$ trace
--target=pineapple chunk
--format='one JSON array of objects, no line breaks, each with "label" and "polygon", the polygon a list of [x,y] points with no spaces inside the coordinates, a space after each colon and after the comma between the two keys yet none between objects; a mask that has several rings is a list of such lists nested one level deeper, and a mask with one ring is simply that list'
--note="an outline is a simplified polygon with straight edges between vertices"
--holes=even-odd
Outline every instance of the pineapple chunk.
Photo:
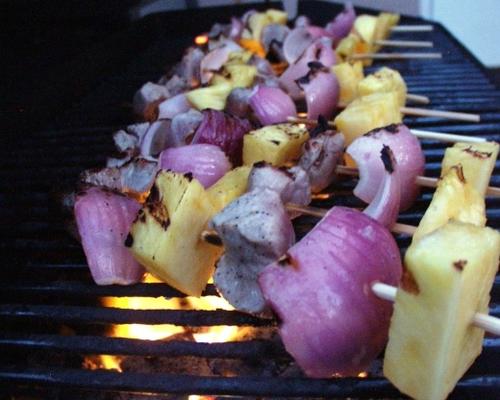
[{"label": "pineapple chunk", "polygon": [[470,324],[475,313],[487,313],[490,292],[498,266],[500,251],[500,234],[493,229],[457,222],[450,222],[413,244],[406,253],[405,262],[406,268],[400,289],[397,293],[384,360],[384,374],[400,391],[418,400],[444,400],[481,351],[484,331]]},{"label": "pineapple chunk", "polygon": [[232,85],[227,82],[221,82],[220,84],[212,86],[199,88],[199,89],[192,90],[186,93],[186,98],[193,106],[199,110],[210,108],[217,110],[223,110],[226,104],[226,100],[232,89]]},{"label": "pineapple chunk", "polygon": [[484,226],[486,223],[484,198],[477,191],[473,186],[464,180],[462,167],[459,165],[451,168],[439,182],[430,204],[420,222],[413,236],[413,242],[417,241],[423,236],[437,229],[445,224],[452,219],[473,224],[479,226]]},{"label": "pineapple chunk", "polygon": [[228,172],[214,184],[207,191],[217,212],[221,210],[232,201],[246,192],[248,177],[252,167],[246,166],[241,166]]},{"label": "pineapple chunk", "polygon": [[334,120],[337,130],[343,133],[345,137],[347,146],[356,138],[374,129],[403,122],[398,101],[397,96],[393,91],[388,93],[377,93],[366,96],[359,97],[349,104]]},{"label": "pineapple chunk", "polygon": [[215,261],[221,254],[221,249],[204,242],[200,236],[210,218],[217,212],[205,190],[197,180],[191,178],[189,174],[184,175],[168,171],[162,171],[157,176],[150,194],[132,227],[126,242],[136,260],[140,263],[151,273],[177,289],[189,295],[200,296],[208,280],[213,273]]},{"label": "pineapple chunk", "polygon": [[495,166],[499,151],[499,144],[495,142],[486,142],[484,143],[457,143],[452,147],[446,149],[442,164],[442,175],[446,174],[449,169],[459,163],[462,165],[465,179],[470,184],[484,197],[487,190],[492,172]]},{"label": "pineapple chunk", "polygon": [[406,101],[407,89],[405,82],[398,71],[385,67],[383,67],[373,74],[369,75],[359,82],[357,90],[360,96],[369,95],[375,93],[392,92],[396,93],[399,105],[401,107],[405,106]]},{"label": "pineapple chunk", "polygon": [[260,41],[261,37],[262,31],[267,25],[274,24],[280,24],[284,25],[287,21],[287,13],[279,10],[274,9],[270,9],[265,12],[261,13],[255,13],[251,15],[248,21],[248,25],[252,33],[253,40]]},{"label": "pineapple chunk", "polygon": [[274,24],[276,24],[287,25],[288,15],[285,11],[283,11],[276,9],[267,9],[265,13],[272,22]]},{"label": "pineapple chunk", "polygon": [[250,166],[257,162],[264,161],[275,166],[282,166],[299,158],[301,154],[301,148],[303,143],[310,137],[307,128],[302,124],[293,124],[285,123],[276,125],[266,126],[257,130],[251,131],[244,136],[243,153],[243,163]]},{"label": "pineapple chunk", "polygon": [[257,69],[255,66],[245,65],[239,65],[234,64],[230,65],[226,65],[224,66],[222,74],[214,74],[213,78],[211,79],[210,84],[216,86],[227,83],[227,84],[231,85],[231,88],[247,88],[251,86],[257,73]]},{"label": "pineapple chunk", "polygon": [[378,18],[375,16],[363,14],[358,16],[355,20],[353,27],[353,31],[365,42],[372,45],[375,39],[375,34],[377,23]]},{"label": "pineapple chunk", "polygon": [[[338,58],[342,61],[348,61],[349,57],[354,54],[360,54],[369,53],[373,52],[373,47],[370,43],[365,42],[358,36],[352,33],[350,33],[347,37],[343,38],[339,43],[335,51]],[[364,59],[360,62],[365,66],[370,66],[374,60],[370,59]]]},{"label": "pineapple chunk", "polygon": [[331,70],[336,76],[338,80],[340,88],[339,106],[344,107],[358,97],[358,83],[363,80],[364,76],[362,63],[358,61],[353,64],[346,62],[332,66]]},{"label": "pineapple chunk", "polygon": [[386,40],[390,36],[391,32],[391,28],[398,24],[400,18],[399,14],[381,12],[377,18],[374,37],[375,41],[380,40]]}]

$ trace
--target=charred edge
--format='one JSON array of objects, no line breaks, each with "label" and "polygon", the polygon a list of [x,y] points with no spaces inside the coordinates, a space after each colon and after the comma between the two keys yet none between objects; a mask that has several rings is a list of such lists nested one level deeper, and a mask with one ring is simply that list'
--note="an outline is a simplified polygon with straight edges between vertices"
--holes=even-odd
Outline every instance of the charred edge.
[{"label": "charred edge", "polygon": [[328,130],[329,128],[328,120],[322,115],[321,114],[318,116],[317,125],[311,130],[310,135],[310,137],[315,137],[324,132]]},{"label": "charred edge", "polygon": [[280,146],[280,141],[276,140],[271,140],[271,144],[272,143],[278,146],[279,144]]},{"label": "charred edge", "polygon": [[202,237],[203,240],[208,243],[212,245],[220,247],[224,245],[223,244],[222,240],[219,235],[215,232],[211,231],[205,231],[207,232],[203,232]]},{"label": "charred edge", "polygon": [[418,295],[420,293],[420,289],[412,273],[406,268],[405,268],[403,272],[401,283],[401,289],[409,293],[414,295]]},{"label": "charred edge", "polygon": [[300,86],[301,88],[301,85],[308,84],[310,81],[310,73],[309,71],[306,75],[296,80],[295,79],[296,84]]},{"label": "charred edge", "polygon": [[160,201],[160,195],[159,190],[156,184],[154,184],[151,188],[147,201],[149,203],[155,203],[159,201]]},{"label": "charred edge", "polygon": [[129,248],[133,246],[134,240],[132,235],[130,234],[132,233],[128,233],[128,234],[125,240],[124,245]]},{"label": "charred edge", "polygon": [[191,182],[193,179],[193,174],[190,172],[188,172],[183,175],[187,180]]},{"label": "charred edge", "polygon": [[381,151],[381,158],[385,168],[388,173],[392,174],[394,172],[394,168],[393,161],[394,163],[393,155],[392,151],[389,146],[385,145],[383,145],[383,147]]},{"label": "charred edge", "polygon": [[474,150],[471,145],[467,148],[462,150],[462,151],[471,155],[476,158],[482,159],[486,159],[491,157],[492,156],[492,152],[483,152],[478,150]]},{"label": "charred edge", "polygon": [[466,260],[460,259],[462,260],[455,261],[452,266],[460,272],[462,272],[464,268],[467,264],[468,261]]},{"label": "charred edge", "polygon": [[385,130],[386,131],[389,133],[393,134],[397,134],[399,131],[400,125],[402,124],[391,124],[384,127],[377,128],[370,131],[363,136],[372,136],[377,134],[377,133]]},{"label": "charred edge", "polygon": [[464,175],[463,168],[462,164],[457,164],[452,167],[456,172],[457,176],[461,182],[465,184],[466,182],[465,176]]},{"label": "charred edge", "polygon": [[145,109],[143,115],[144,119],[149,122],[153,122],[157,120],[158,119],[159,111],[159,104],[166,100],[165,96],[160,98],[148,104]]},{"label": "charred edge", "polygon": [[324,70],[325,68],[325,67],[321,62],[317,61],[312,61],[307,64],[307,65],[311,70],[316,71]]},{"label": "charred edge", "polygon": [[278,259],[278,265],[282,266],[280,267],[285,267],[290,266],[295,269],[298,269],[298,265],[295,259],[287,252],[283,256]]},{"label": "charred edge", "polygon": [[278,49],[280,49],[282,45],[282,43],[275,39],[272,39],[272,40],[269,45],[269,50],[266,55],[266,60],[274,64],[277,63],[281,62]]},{"label": "charred edge", "polygon": [[145,213],[143,209],[140,209],[137,214],[134,220],[133,219],[133,224],[139,221],[139,222],[144,223],[146,222],[146,217]]},{"label": "charred edge", "polygon": [[293,180],[295,179],[295,174],[289,170],[289,168],[285,166],[283,166],[278,168],[280,172],[284,173],[286,176]]},{"label": "charred edge", "polygon": [[262,168],[268,166],[268,164],[264,161],[261,161],[257,162],[253,164],[253,168]]}]

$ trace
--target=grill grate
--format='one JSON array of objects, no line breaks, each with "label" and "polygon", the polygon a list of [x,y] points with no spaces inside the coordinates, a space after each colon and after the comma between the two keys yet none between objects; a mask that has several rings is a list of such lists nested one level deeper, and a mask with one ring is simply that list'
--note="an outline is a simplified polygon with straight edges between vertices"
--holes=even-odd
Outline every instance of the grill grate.
[{"label": "grill grate", "polygon": [[[0,160],[0,248],[4,254],[0,290],[1,348],[0,383],[9,394],[27,393],[45,398],[75,398],[89,391],[152,393],[282,397],[400,398],[401,394],[379,373],[367,378],[317,380],[304,378],[298,374],[289,377],[279,376],[281,366],[290,364],[291,360],[279,340],[267,338],[217,344],[198,343],[184,340],[150,341],[105,337],[102,333],[105,328],[115,323],[175,324],[193,327],[219,324],[258,327],[274,331],[275,321],[255,317],[234,311],[127,310],[102,307],[99,301],[102,297],[184,297],[163,283],[140,284],[128,287],[100,287],[93,284],[80,246],[66,233],[62,216],[54,202],[53,193],[62,187],[72,186],[81,169],[103,165],[113,148],[111,132],[131,122],[129,104],[136,89],[146,81],[158,79],[166,66],[179,59],[183,48],[190,44],[195,34],[207,29],[213,21],[226,19],[230,13],[241,14],[245,7],[207,9],[202,14],[189,11],[151,16],[136,24],[130,32],[130,40],[137,44],[139,38],[148,45],[138,54],[129,53],[129,62],[111,75],[92,83],[95,90],[62,112],[46,130],[17,135],[15,150],[5,151]],[[404,118],[411,127],[462,134],[479,135],[500,142],[500,92],[487,78],[478,62],[438,24],[433,32],[419,34],[420,40],[432,40],[445,57],[438,61],[397,61],[388,64],[402,72],[410,92],[430,96],[433,108],[480,113],[483,122],[477,124],[452,122],[437,118]],[[258,366],[257,371],[232,377],[218,377],[199,374],[115,372],[81,368],[82,355],[111,354],[123,356],[194,357],[204,360],[245,360]],[[496,398],[500,389],[500,339],[488,338],[484,343],[483,353],[454,391],[452,398]],[[446,144],[424,139],[422,143],[426,159],[426,175],[437,177]],[[319,23],[323,23],[340,10],[338,6],[320,2],[303,1],[301,10]],[[324,207],[335,205],[360,206],[359,202],[350,195],[354,183],[347,181],[336,188],[335,200],[316,204]],[[403,222],[417,225],[433,193],[425,189],[414,207],[399,218]],[[500,198],[487,198],[488,225],[496,228],[500,227]],[[491,313],[500,318],[500,275],[495,281],[492,293]],[[297,227],[299,236],[311,228],[314,220],[300,217]],[[500,187],[500,165],[498,161],[490,184]],[[403,252],[409,244],[408,238],[396,237]],[[210,284],[203,295],[216,295],[214,287]],[[398,34],[398,38],[411,39],[410,34]],[[419,23],[418,19],[407,19],[402,22]],[[30,364],[31,355],[36,355],[36,363]]]}]

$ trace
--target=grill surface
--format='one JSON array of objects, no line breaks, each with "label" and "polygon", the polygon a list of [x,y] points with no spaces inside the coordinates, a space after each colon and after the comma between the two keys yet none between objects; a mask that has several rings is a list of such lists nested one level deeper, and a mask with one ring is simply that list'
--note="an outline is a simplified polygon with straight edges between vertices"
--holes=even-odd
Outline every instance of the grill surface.
[{"label": "grill surface", "polygon": [[[72,186],[82,169],[104,165],[106,157],[113,151],[111,132],[131,122],[130,102],[136,89],[146,81],[158,79],[168,65],[179,59],[184,48],[190,44],[195,34],[208,29],[214,21],[227,20],[230,14],[242,14],[244,6],[155,15],[139,22],[129,31],[127,39],[134,43],[142,40],[143,48],[139,54],[130,50],[126,63],[94,82],[91,93],[59,114],[48,128],[42,131],[17,134],[14,146],[6,149],[0,161],[0,247],[4,255],[0,291],[1,349],[0,381],[3,388],[9,394],[28,393],[48,398],[78,398],[81,389],[90,390],[150,393],[304,397],[398,398],[402,395],[379,374],[369,378],[316,380],[299,377],[279,377],[267,370],[266,365],[291,361],[280,343],[262,338],[235,343],[207,344],[184,341],[155,342],[105,337],[102,333],[108,324],[129,323],[159,324],[166,323],[189,326],[230,325],[273,327],[276,321],[253,317],[234,311],[130,310],[107,308],[100,305],[99,299],[104,296],[183,297],[165,284],[140,284],[129,287],[99,287],[92,283],[80,245],[67,234],[54,194],[60,189]],[[480,113],[482,122],[478,124],[453,122],[437,118],[405,118],[405,122],[412,127],[453,133],[482,136],[495,141],[500,141],[500,92],[486,77],[480,65],[438,24],[433,33],[418,33],[418,40],[432,40],[445,57],[437,61],[406,61],[385,63],[401,71],[410,92],[429,95],[432,108]],[[205,359],[233,359],[262,364],[261,373],[231,377],[208,377],[196,374],[121,373],[110,371],[92,371],[81,368],[82,357],[93,354],[179,357],[190,356]],[[500,389],[500,339],[487,338],[481,356],[455,389],[452,398],[496,398]],[[426,159],[426,176],[438,176],[445,144],[425,139],[422,143]],[[302,11],[318,23],[324,23],[339,11],[338,6],[317,2],[301,2]],[[400,217],[401,222],[417,224],[429,202],[433,192],[424,190],[416,205]],[[335,189],[335,201],[315,204],[325,207],[337,204],[355,206],[360,204],[350,195],[354,182],[347,181]],[[487,198],[488,225],[498,229],[500,221],[500,199]],[[491,313],[500,318],[500,277],[496,278],[492,294]],[[309,230],[315,220],[301,218],[297,227],[299,236]],[[500,187],[500,172],[498,161],[490,184]],[[409,243],[405,237],[396,237],[403,252]],[[215,294],[215,289],[210,285],[204,294]],[[403,19],[403,23],[419,23],[417,19]],[[410,34],[398,34],[398,38],[409,39]]]}]

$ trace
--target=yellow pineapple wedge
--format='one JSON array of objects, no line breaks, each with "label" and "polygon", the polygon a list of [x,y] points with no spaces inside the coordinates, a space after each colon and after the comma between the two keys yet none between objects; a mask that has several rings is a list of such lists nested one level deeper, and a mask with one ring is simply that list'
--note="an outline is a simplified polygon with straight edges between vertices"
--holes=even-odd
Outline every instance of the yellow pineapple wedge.
[{"label": "yellow pineapple wedge", "polygon": [[[337,46],[335,50],[337,56],[340,61],[348,61],[350,56],[354,54],[360,54],[369,53],[373,52],[373,47],[371,44],[364,41],[357,35],[353,33],[350,34],[341,40]],[[370,59],[364,59],[360,62],[365,66],[370,66],[374,60]]]},{"label": "yellow pineapple wedge", "polygon": [[446,149],[442,164],[442,174],[446,174],[448,170],[458,163],[462,164],[465,180],[470,184],[484,197],[488,188],[491,175],[497,159],[499,151],[499,144],[495,142],[486,142],[482,143],[455,143],[455,145]]},{"label": "yellow pineapple wedge", "polygon": [[275,166],[282,166],[289,162],[292,162],[300,157],[302,144],[310,137],[307,128],[302,124],[297,124],[283,123],[285,124],[270,125],[250,132],[244,136],[243,153],[243,163],[250,166],[257,162],[264,161]]},{"label": "yellow pineapple wedge", "polygon": [[356,138],[374,129],[393,124],[402,123],[402,118],[400,108],[397,96],[393,91],[386,93],[376,93],[366,96],[359,97],[349,104],[334,120],[337,130],[343,133],[346,140],[346,147]]},{"label": "yellow pineapple wedge", "polygon": [[199,110],[210,108],[217,110],[223,110],[226,104],[226,100],[232,89],[232,85],[227,82],[221,82],[217,85],[215,85],[192,90],[186,93],[186,98],[193,106]]},{"label": "yellow pineapple wedge", "polygon": [[363,66],[361,62],[357,61],[352,64],[348,62],[346,62],[334,65],[331,69],[336,76],[339,83],[340,89],[339,106],[344,107],[351,103],[354,99],[358,97],[358,84],[364,79]]},{"label": "yellow pineapple wedge", "polygon": [[399,72],[393,69],[386,67],[382,67],[373,74],[369,75],[359,82],[357,90],[360,96],[366,96],[374,93],[395,92],[397,95],[398,102],[400,107],[405,106],[407,93],[407,88],[405,83]]},{"label": "yellow pineapple wedge", "polygon": [[471,325],[474,313],[488,313],[489,295],[498,266],[500,251],[500,234],[492,229],[459,222],[450,222],[410,246],[405,257],[405,269],[402,282],[397,293],[384,360],[384,374],[399,390],[417,400],[444,400],[481,351],[484,331]]},{"label": "yellow pineapple wedge", "polygon": [[217,86],[226,83],[230,85],[232,89],[237,88],[246,88],[251,86],[257,73],[257,69],[255,66],[245,65],[229,64],[231,65],[225,65],[221,73],[215,73],[211,80],[209,84]]},{"label": "yellow pineapple wedge", "polygon": [[144,266],[151,273],[177,289],[189,295],[200,296],[208,280],[213,272],[215,262],[221,253],[221,249],[206,243],[200,237],[201,232],[205,229],[208,221],[217,212],[202,185],[188,174],[185,175],[169,171],[162,171],[157,176],[150,194],[132,226],[126,242],[136,260]]},{"label": "yellow pineapple wedge", "polygon": [[385,40],[390,36],[391,32],[391,28],[398,24],[400,18],[399,14],[381,12],[377,18],[375,31],[374,36],[374,40]]},{"label": "yellow pineapple wedge", "polygon": [[217,213],[224,208],[229,203],[246,192],[248,177],[252,167],[246,166],[241,166],[228,172],[207,190],[207,192],[211,199]]},{"label": "yellow pineapple wedge", "polygon": [[260,41],[261,37],[262,31],[264,27],[270,24],[286,24],[287,20],[287,13],[279,10],[274,9],[270,9],[265,12],[258,12],[251,15],[248,21],[248,26],[252,32],[252,36],[254,40]]},{"label": "yellow pineapple wedge", "polygon": [[479,194],[475,188],[464,179],[463,171],[461,165],[457,165],[450,168],[448,172],[439,180],[438,185],[431,202],[420,222],[413,236],[413,242],[418,241],[423,236],[446,224],[449,220],[453,219],[458,221],[470,223],[479,226],[484,226],[486,223],[484,197]]},{"label": "yellow pineapple wedge", "polygon": [[365,42],[372,45],[375,39],[375,34],[377,23],[377,17],[375,16],[363,14],[358,16],[355,20],[353,27],[353,31]]}]

